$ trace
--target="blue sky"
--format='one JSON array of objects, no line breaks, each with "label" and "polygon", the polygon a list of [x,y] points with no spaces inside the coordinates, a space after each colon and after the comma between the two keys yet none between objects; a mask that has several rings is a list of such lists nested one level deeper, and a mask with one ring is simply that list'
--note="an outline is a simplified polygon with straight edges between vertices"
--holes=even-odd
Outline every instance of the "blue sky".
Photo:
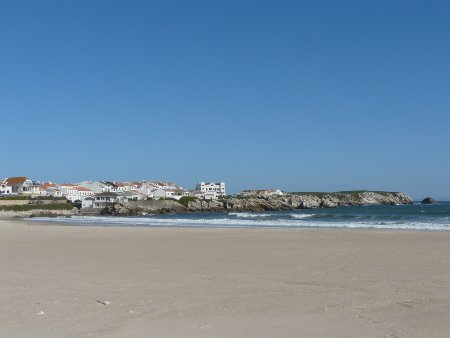
[{"label": "blue sky", "polygon": [[450,1],[107,1],[0,1],[0,103],[1,153],[0,176],[26,175],[39,180],[74,181],[85,179],[149,179],[172,180],[191,188],[199,180],[218,180],[227,182],[230,193],[249,188],[279,188],[289,191],[330,191],[360,189],[406,191],[418,199],[427,195],[450,200]]}]

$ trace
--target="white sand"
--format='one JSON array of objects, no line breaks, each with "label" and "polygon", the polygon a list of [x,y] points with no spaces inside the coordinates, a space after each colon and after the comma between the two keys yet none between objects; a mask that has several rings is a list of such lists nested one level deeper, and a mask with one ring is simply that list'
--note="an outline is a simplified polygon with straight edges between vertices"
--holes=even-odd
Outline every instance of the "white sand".
[{"label": "white sand", "polygon": [[[0,221],[0,337],[217,337],[450,337],[450,232],[400,232],[376,230],[300,230],[128,228],[61,226],[8,221]],[[97,300],[110,303],[103,306]]]}]

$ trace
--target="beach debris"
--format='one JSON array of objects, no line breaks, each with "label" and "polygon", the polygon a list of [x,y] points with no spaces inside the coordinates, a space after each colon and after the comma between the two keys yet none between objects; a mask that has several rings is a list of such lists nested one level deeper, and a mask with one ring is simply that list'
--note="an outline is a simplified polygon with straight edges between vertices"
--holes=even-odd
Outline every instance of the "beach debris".
[{"label": "beach debris", "polygon": [[106,300],[101,301],[103,300],[97,300],[97,302],[105,306],[110,304],[110,302]]},{"label": "beach debris", "polygon": [[197,325],[196,327],[200,329],[208,329],[211,327],[208,325]]},{"label": "beach debris", "polygon": [[45,314],[44,311],[40,311],[40,312],[36,314],[38,315],[44,315]]}]

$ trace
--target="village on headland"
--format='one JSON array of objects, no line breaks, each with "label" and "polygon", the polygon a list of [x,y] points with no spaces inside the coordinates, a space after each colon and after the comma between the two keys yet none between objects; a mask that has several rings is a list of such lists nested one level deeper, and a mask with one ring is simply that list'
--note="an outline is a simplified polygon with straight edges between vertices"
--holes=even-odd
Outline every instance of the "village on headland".
[{"label": "village on headland", "polygon": [[20,177],[9,177],[0,182],[0,196],[20,196],[34,198],[39,200],[39,197],[48,197],[61,200],[65,199],[72,203],[81,203],[82,208],[104,208],[107,203],[148,200],[170,199],[179,200],[183,197],[193,197],[208,200],[213,200],[226,195],[225,182],[199,182],[194,190],[187,190],[173,182],[151,181],[144,180],[137,182],[95,181],[88,180],[77,183],[64,183],[42,182],[34,180],[24,176]]},{"label": "village on headland", "polygon": [[320,208],[333,208],[339,206],[381,204],[412,204],[412,198],[406,194],[400,192],[364,191],[347,191],[331,193],[285,192],[278,189],[246,190],[234,195],[226,195],[226,186],[224,182],[199,182],[193,190],[187,190],[173,182],[153,181],[146,180],[126,182],[108,181],[82,181],[78,183],[63,183],[41,182],[22,176],[20,177],[9,177],[0,182],[0,212],[19,212],[34,216],[43,214],[62,215],[76,214],[89,215],[99,214],[124,216],[139,215],[150,213],[170,213],[224,211],[269,211]]}]

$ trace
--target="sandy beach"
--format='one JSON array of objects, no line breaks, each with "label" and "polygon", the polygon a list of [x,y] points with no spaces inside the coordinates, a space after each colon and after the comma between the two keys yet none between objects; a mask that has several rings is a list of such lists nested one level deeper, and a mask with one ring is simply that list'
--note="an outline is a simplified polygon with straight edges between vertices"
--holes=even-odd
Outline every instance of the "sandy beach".
[{"label": "sandy beach", "polygon": [[283,337],[450,337],[450,232],[309,229],[305,230],[146,228],[66,226],[18,221],[1,220],[0,228],[0,337]]}]

